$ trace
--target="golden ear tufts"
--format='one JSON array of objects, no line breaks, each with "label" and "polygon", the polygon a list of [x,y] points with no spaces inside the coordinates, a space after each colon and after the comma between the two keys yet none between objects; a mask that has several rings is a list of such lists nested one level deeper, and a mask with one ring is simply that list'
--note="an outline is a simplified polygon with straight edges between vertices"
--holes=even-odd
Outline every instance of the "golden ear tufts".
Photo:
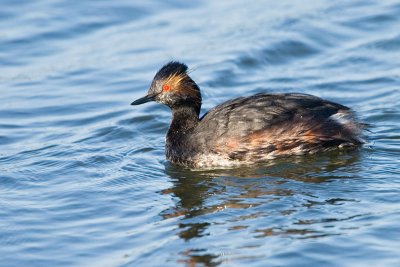
[{"label": "golden ear tufts", "polygon": [[182,73],[178,74],[179,73],[173,73],[165,80],[164,84],[166,84],[170,85],[171,89],[174,90],[178,89],[181,82],[187,75],[186,73]]}]

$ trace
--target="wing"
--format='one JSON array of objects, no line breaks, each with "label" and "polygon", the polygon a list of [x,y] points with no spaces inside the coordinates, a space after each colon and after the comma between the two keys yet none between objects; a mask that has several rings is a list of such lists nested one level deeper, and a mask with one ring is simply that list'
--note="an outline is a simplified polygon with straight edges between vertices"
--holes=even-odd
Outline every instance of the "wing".
[{"label": "wing", "polygon": [[[290,93],[286,94],[259,94],[248,97],[241,97],[218,105],[203,116],[194,133],[200,145],[212,146],[216,152],[231,153],[233,158],[249,152],[258,150],[258,153],[269,153],[273,151],[286,151],[287,153],[296,148],[314,147],[335,145],[345,143],[358,142],[357,135],[358,126],[355,122],[351,112],[348,107],[307,94]],[[211,135],[209,129],[213,129]]]}]

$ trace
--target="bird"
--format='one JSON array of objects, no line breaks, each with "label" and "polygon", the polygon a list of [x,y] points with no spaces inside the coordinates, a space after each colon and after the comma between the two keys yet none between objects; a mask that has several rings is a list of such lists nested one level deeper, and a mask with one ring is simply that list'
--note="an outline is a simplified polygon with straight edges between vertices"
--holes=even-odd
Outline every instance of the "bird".
[{"label": "bird", "polygon": [[170,61],[159,69],[152,81],[147,95],[132,102],[131,105],[138,105],[153,101],[166,105],[172,110],[172,119],[166,137],[165,147],[166,159],[176,165],[194,169],[229,167],[267,162],[276,158],[297,155],[313,154],[328,150],[358,147],[364,143],[361,135],[362,129],[361,124],[357,122],[354,113],[349,107],[308,94],[298,93],[260,93],[250,96],[244,96],[229,100],[214,107],[200,117],[202,98],[199,86],[189,75],[187,65],[177,61]]}]

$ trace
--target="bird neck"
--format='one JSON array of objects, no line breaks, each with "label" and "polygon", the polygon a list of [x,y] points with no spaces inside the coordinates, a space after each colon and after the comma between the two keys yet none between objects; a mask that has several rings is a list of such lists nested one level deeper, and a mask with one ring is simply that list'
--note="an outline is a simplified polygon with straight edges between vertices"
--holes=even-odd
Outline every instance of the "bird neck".
[{"label": "bird neck", "polygon": [[199,122],[199,110],[196,108],[189,106],[178,106],[180,107],[176,107],[172,108],[172,120],[168,133],[168,135],[173,134],[173,135],[184,134],[191,132],[197,125]]}]

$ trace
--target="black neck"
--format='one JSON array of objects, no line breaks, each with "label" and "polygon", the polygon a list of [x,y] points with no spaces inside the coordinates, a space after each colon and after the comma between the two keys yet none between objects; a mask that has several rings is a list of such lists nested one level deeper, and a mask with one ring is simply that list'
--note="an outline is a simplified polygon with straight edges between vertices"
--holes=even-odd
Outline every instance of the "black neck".
[{"label": "black neck", "polygon": [[197,125],[199,121],[199,112],[196,108],[188,106],[178,106],[180,107],[176,107],[172,108],[172,121],[169,129],[168,134],[185,134],[191,132]]}]

